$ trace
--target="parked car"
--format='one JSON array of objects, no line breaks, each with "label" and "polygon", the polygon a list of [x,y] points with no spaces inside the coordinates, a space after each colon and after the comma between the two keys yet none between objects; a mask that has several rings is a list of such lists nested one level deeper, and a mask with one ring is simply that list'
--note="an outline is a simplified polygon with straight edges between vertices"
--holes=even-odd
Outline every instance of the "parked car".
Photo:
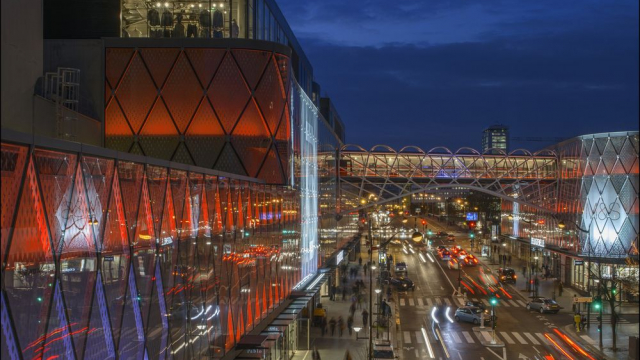
[{"label": "parked car", "polygon": [[485,310],[485,306],[483,302],[480,301],[468,300],[465,302],[465,306],[471,307],[475,307]]},{"label": "parked car", "polygon": [[410,290],[414,291],[415,289],[415,285],[413,281],[408,278],[402,277],[397,277],[395,278],[389,278],[386,282],[396,290],[399,291],[406,291]]},{"label": "parked car", "polygon": [[397,262],[395,266],[395,272],[407,272],[407,266],[405,262]]},{"label": "parked car", "polygon": [[541,313],[548,312],[555,313],[559,313],[560,307],[555,300],[548,298],[535,298],[526,304],[526,308],[529,310],[539,311]]},{"label": "parked car", "polygon": [[517,276],[514,269],[510,268],[499,268],[498,271],[498,278],[500,282],[508,283],[510,282],[515,283],[517,278]]},{"label": "parked car", "polygon": [[379,359],[395,359],[396,357],[393,348],[390,344],[375,344],[373,347],[373,357],[372,357],[374,360]]},{"label": "parked car", "polygon": [[454,316],[455,321],[458,322],[463,321],[472,323],[476,325],[480,324],[482,314],[484,311],[484,321],[487,325],[490,321],[490,316],[488,311],[477,307],[464,306],[457,309]]}]

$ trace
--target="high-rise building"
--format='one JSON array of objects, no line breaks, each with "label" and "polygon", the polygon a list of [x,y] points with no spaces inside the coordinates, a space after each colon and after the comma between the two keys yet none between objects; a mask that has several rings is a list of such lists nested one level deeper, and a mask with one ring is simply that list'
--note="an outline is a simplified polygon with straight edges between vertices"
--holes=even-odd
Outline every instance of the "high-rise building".
[{"label": "high-rise building", "polygon": [[496,124],[489,127],[483,131],[482,144],[482,149],[483,153],[495,153],[501,150],[505,152],[509,151],[509,138],[508,126],[500,124]]}]

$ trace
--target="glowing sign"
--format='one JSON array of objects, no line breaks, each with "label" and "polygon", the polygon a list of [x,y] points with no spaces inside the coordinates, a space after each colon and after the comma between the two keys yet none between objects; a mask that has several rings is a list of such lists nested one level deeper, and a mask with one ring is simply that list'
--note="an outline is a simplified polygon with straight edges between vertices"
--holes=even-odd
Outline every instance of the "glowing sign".
[{"label": "glowing sign", "polygon": [[531,245],[541,247],[545,247],[545,243],[544,239],[532,238],[531,239]]},{"label": "glowing sign", "polygon": [[336,258],[336,264],[340,264],[343,261],[344,257],[344,252],[345,251],[341,250],[337,253]]},{"label": "glowing sign", "polygon": [[477,221],[478,219],[478,213],[476,212],[467,212],[466,215],[466,221]]}]

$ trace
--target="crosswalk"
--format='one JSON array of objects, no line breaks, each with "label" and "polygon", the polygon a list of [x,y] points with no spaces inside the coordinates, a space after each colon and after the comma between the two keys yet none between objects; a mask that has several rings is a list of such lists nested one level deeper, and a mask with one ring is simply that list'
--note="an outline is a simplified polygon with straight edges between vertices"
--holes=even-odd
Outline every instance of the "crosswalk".
[{"label": "crosswalk", "polygon": [[[409,298],[401,297],[399,300],[399,306],[404,307],[408,306],[411,307],[425,307],[430,308],[434,306],[446,306],[455,307],[464,305],[464,300],[460,297],[420,297],[416,298],[410,297]],[[526,303],[522,300],[516,299],[501,299],[498,303],[497,307],[519,307],[523,308],[526,307]],[[469,298],[469,300],[478,301],[482,302],[487,307],[491,307],[487,299]]]},{"label": "crosswalk", "polygon": [[[602,317],[602,324],[611,324],[611,314],[603,314]],[[596,313],[591,313],[590,320],[589,318],[589,323],[594,324],[598,324],[599,322],[597,319],[598,314]],[[619,316],[618,320],[618,324],[628,324],[631,322],[626,319]],[[574,314],[570,314],[570,315],[573,319]]]},{"label": "crosswalk", "polygon": [[[495,335],[497,339],[509,345],[542,345],[540,344],[550,345],[549,341],[542,332],[525,332],[503,331],[496,331]],[[490,331],[454,331],[449,329],[441,334],[445,342],[451,344],[479,344],[484,341],[492,341],[492,335]],[[403,331],[401,336],[403,344],[424,344],[423,336],[421,331]],[[585,341],[592,342],[593,340],[585,338]],[[584,338],[589,336],[583,335]]]}]

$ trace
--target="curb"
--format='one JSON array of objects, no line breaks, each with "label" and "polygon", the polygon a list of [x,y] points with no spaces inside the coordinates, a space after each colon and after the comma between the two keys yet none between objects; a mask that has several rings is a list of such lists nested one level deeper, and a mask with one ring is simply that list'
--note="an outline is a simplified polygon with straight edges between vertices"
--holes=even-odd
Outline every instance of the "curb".
[{"label": "curb", "polygon": [[583,339],[578,336],[574,333],[574,325],[567,325],[563,327],[563,329],[566,335],[571,338],[574,342],[578,343],[583,347],[589,352],[597,355],[599,359],[608,360],[615,360],[615,358],[610,357],[605,354],[596,347],[590,344],[584,342]]}]

